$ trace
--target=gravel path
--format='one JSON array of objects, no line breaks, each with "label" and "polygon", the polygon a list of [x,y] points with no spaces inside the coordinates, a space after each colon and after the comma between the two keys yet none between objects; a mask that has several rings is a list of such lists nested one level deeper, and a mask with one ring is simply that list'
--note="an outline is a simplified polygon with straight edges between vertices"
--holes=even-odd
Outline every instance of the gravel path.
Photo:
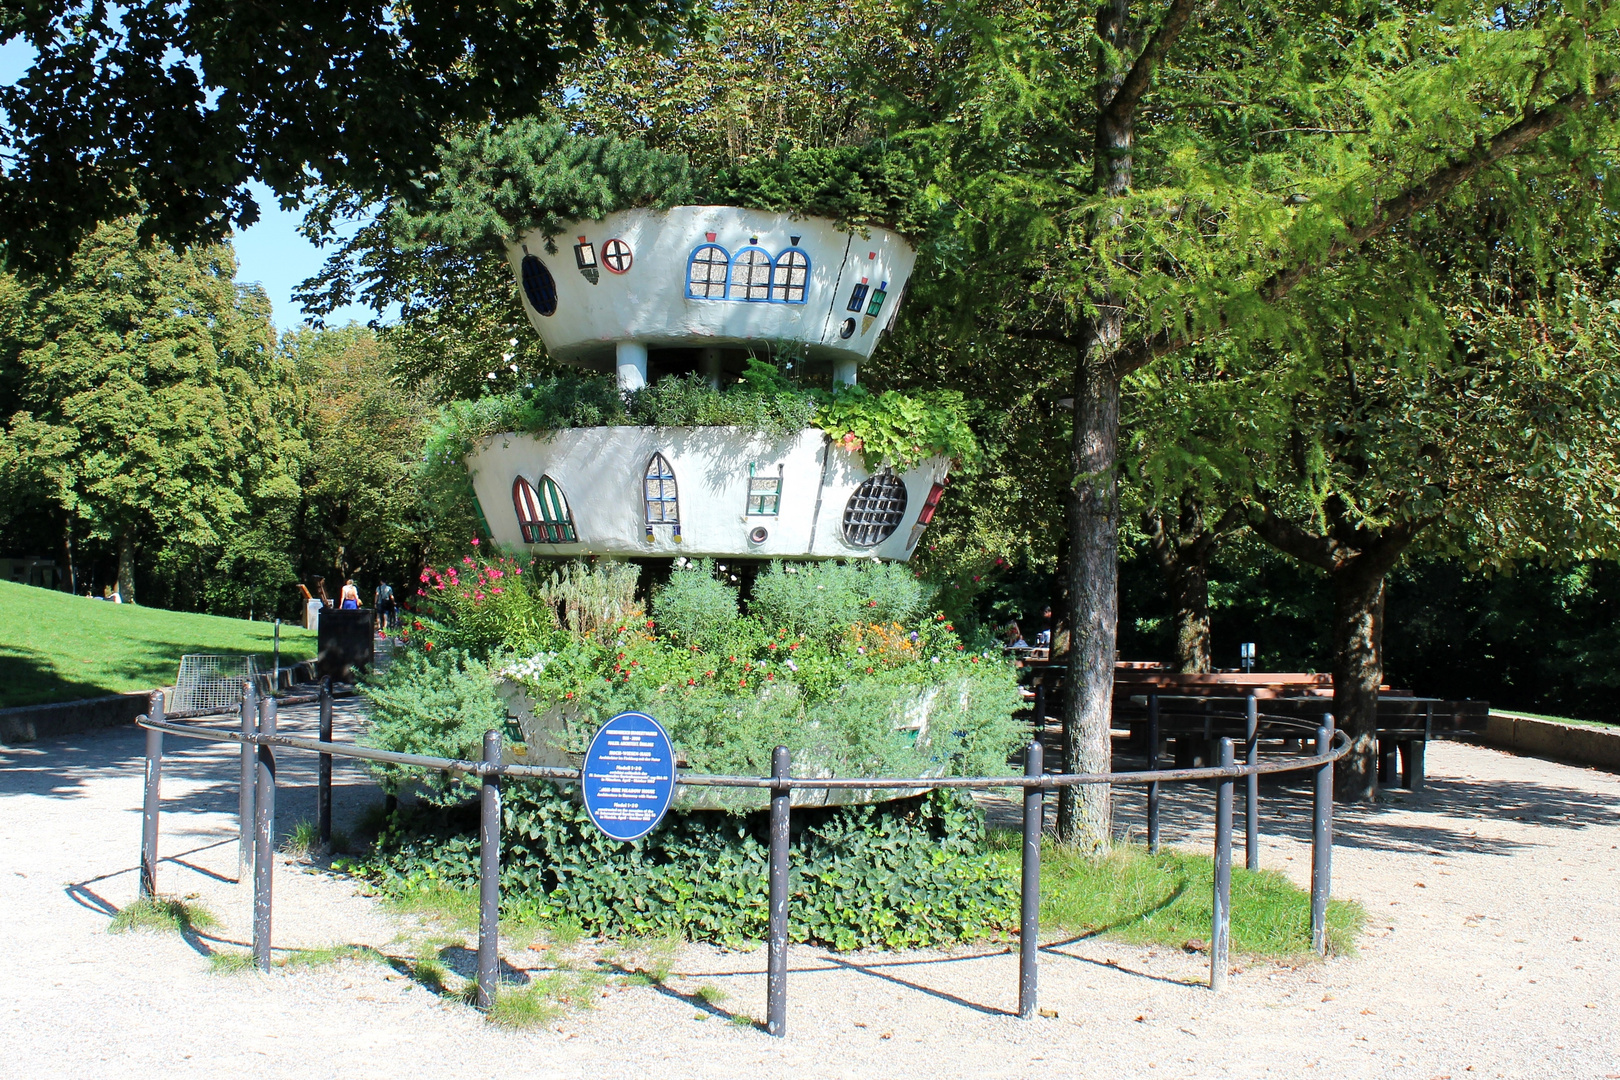
[{"label": "gravel path", "polygon": [[[764,1017],[763,954],[681,947],[664,987],[607,985],[594,1008],[525,1034],[499,1030],[381,965],[350,963],[311,971],[212,976],[208,953],[247,948],[252,898],[236,878],[234,758],[228,749],[169,739],[159,889],[196,897],[220,917],[221,927],[197,936],[106,933],[110,914],[135,897],[141,797],[141,734],[127,728],[0,750],[0,907],[7,932],[0,956],[0,1056],[18,1076],[416,1077],[511,1072],[538,1077],[1026,1077],[1620,1077],[1620,965],[1620,777],[1453,742],[1433,746],[1427,792],[1339,814],[1335,894],[1360,898],[1372,916],[1357,958],[1289,967],[1250,963],[1220,998],[1193,984],[1207,973],[1200,957],[1091,940],[1049,942],[1041,964],[1041,1004],[1058,1015],[1022,1023],[1008,1013],[1016,1007],[1016,955],[1000,950],[843,956],[801,947],[791,953],[789,1038],[778,1042],[730,1017]],[[278,949],[361,942],[397,952],[414,927],[335,878],[307,873],[285,858],[276,868],[275,937]],[[1262,860],[1304,884],[1309,864],[1305,790],[1298,786],[1267,789]],[[281,829],[313,817],[313,756],[282,754]],[[1165,837],[1206,844],[1209,792],[1182,788],[1167,798]],[[361,773],[338,761],[335,800],[340,828],[377,798]],[[1121,830],[1140,830],[1140,794],[1120,797]],[[310,709],[283,712],[283,730],[312,728]],[[538,974],[544,954],[513,950],[508,960]],[[703,986],[726,994],[712,1007],[695,994]],[[340,710],[338,730],[352,730],[353,712]]]}]

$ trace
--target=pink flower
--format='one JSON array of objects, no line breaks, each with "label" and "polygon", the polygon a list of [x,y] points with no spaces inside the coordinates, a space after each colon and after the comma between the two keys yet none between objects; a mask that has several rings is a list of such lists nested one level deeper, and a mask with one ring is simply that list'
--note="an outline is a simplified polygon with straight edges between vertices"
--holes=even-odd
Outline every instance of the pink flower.
[{"label": "pink flower", "polygon": [[420,576],[420,581],[426,583],[429,579],[429,574],[427,570],[423,570]]},{"label": "pink flower", "polygon": [[486,596],[480,591],[475,591],[473,594],[473,599],[477,602],[481,602]]},{"label": "pink flower", "polygon": [[478,547],[480,544],[480,540],[476,536],[470,540],[473,547]]},{"label": "pink flower", "polygon": [[501,595],[504,591],[502,588],[496,587],[491,589],[491,593],[495,595]]}]

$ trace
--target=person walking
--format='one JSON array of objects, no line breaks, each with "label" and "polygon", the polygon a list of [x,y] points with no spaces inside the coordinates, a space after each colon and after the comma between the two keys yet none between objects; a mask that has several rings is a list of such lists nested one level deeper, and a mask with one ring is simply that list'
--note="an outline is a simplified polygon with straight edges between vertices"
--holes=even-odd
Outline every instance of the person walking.
[{"label": "person walking", "polygon": [[354,580],[350,579],[345,582],[340,594],[339,608],[343,610],[357,610],[360,606],[359,592]]},{"label": "person walking", "polygon": [[374,608],[378,635],[384,635],[393,628],[396,603],[392,589],[386,582],[379,582],[375,591]]}]

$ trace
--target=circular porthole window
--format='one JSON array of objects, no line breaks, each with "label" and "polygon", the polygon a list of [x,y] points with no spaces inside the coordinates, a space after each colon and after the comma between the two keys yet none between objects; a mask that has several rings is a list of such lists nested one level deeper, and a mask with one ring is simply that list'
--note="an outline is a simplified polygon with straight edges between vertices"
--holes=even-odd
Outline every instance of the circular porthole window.
[{"label": "circular porthole window", "polygon": [[633,252],[629,245],[621,239],[614,238],[609,240],[603,245],[602,254],[603,265],[611,272],[615,274],[624,274],[631,268],[633,261]]},{"label": "circular porthole window", "polygon": [[762,526],[755,526],[749,533],[748,538],[751,543],[758,544],[765,542],[768,537],[768,530]]},{"label": "circular porthole window", "polygon": [[532,255],[526,254],[521,262],[521,276],[524,293],[530,304],[539,315],[547,317],[551,316],[557,311],[557,292],[555,282],[550,272],[538,258]]},{"label": "circular porthole window", "polygon": [[892,535],[904,519],[908,498],[904,480],[890,471],[871,477],[861,484],[848,500],[843,519],[843,532],[847,542],[856,547],[872,547],[881,543]]},{"label": "circular porthole window", "polygon": [[839,334],[840,338],[844,339],[848,339],[852,337],[854,333],[856,324],[854,318],[846,318],[842,323]]}]

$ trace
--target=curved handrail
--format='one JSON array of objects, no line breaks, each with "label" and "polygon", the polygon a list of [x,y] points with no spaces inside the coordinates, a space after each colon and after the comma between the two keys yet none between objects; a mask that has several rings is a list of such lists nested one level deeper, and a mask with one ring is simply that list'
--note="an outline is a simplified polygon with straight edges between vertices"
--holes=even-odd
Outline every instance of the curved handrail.
[{"label": "curved handrail", "polygon": [[[782,778],[703,774],[677,774],[675,784],[696,787],[729,787],[749,789],[898,789],[922,787],[972,789],[1001,788],[1036,788],[1047,791],[1067,786],[1220,780],[1301,770],[1340,760],[1350,749],[1349,738],[1343,731],[1335,731],[1329,753],[1229,766],[1107,773],[1045,774],[1041,776],[898,778]],[[503,764],[400,753],[360,745],[281,735],[244,735],[239,732],[150,719],[142,714],[135,722],[143,728],[205,741],[243,743],[284,747],[458,775],[581,781],[582,770],[561,767]]]}]

